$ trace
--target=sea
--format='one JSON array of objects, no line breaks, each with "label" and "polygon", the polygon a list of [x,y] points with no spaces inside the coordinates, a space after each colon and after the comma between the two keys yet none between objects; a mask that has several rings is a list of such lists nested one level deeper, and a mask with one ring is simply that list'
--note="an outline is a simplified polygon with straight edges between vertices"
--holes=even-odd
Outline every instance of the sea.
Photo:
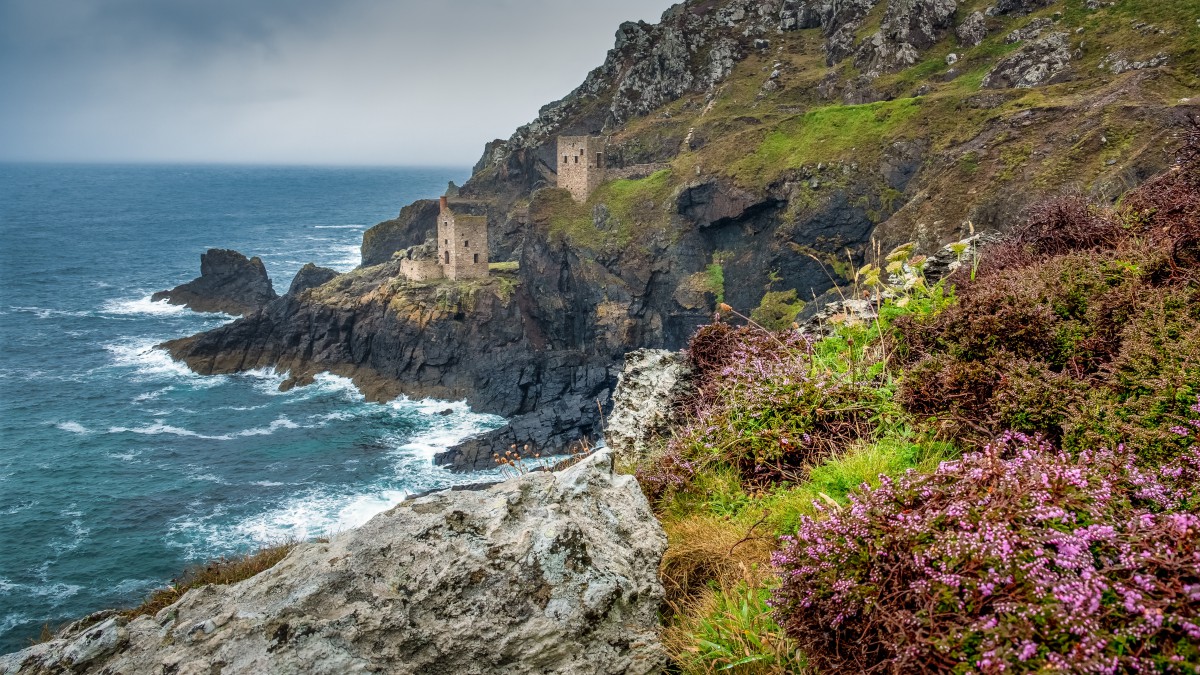
[{"label": "sea", "polygon": [[482,479],[452,474],[431,464],[433,454],[477,433],[498,427],[504,420],[472,411],[464,402],[400,399],[386,404],[368,403],[348,380],[327,374],[308,387],[279,392],[285,374],[264,370],[229,376],[198,376],[155,347],[163,341],[220,326],[234,318],[151,302],[150,295],[199,276],[199,255],[210,247],[229,248],[262,258],[278,292],[285,292],[297,269],[309,262],[347,272],[358,265],[362,233],[415,199],[440,196],[450,180],[463,181],[470,171],[452,168],[28,165],[0,165],[0,654],[24,647],[43,630],[99,610],[135,605],[191,565],[285,541],[335,535],[360,525],[412,493]]}]

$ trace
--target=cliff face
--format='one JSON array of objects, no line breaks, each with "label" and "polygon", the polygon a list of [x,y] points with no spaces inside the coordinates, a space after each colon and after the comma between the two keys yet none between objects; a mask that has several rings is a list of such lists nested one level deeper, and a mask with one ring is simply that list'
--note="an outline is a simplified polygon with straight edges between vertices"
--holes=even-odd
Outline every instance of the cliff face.
[{"label": "cliff face", "polygon": [[[543,108],[537,120],[488,145],[470,181],[452,198],[455,210],[488,217],[491,260],[521,261],[510,303],[482,298],[451,311],[431,311],[432,298],[462,294],[451,283],[420,288],[394,286],[393,253],[426,240],[437,212],[432,202],[417,202],[364,236],[362,270],[208,335],[174,343],[171,351],[205,373],[269,365],[291,369],[299,382],[322,368],[350,374],[378,398],[399,393],[467,398],[475,407],[515,418],[511,427],[471,442],[442,460],[470,469],[514,444],[545,451],[598,430],[622,353],[638,347],[678,349],[721,300],[748,314],[771,294],[808,300],[847,282],[874,250],[914,240],[927,253],[976,231],[1004,231],[1025,206],[1047,195],[1076,190],[1112,199],[1168,165],[1176,127],[1197,105],[1200,26],[1180,3],[1084,3],[1049,0],[794,0],[693,0],[668,9],[659,25],[624,23],[604,63],[567,97]],[[658,170],[643,178],[607,181],[582,205],[553,188],[557,136],[604,133],[612,168],[656,162]]]}]

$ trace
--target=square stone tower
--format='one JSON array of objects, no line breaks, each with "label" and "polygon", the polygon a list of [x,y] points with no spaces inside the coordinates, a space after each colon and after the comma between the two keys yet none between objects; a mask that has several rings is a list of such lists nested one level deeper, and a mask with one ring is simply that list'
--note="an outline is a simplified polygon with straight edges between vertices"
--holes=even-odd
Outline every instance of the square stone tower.
[{"label": "square stone tower", "polygon": [[446,278],[453,280],[487,278],[489,274],[487,218],[483,216],[474,216],[455,214],[449,206],[447,197],[443,196],[440,202],[437,230],[438,260],[442,267]]},{"label": "square stone tower", "polygon": [[604,157],[606,146],[606,139],[602,137],[582,136],[562,136],[558,138],[557,177],[558,187],[568,190],[576,201],[581,202],[586,201],[590,195],[604,180],[606,167]]}]

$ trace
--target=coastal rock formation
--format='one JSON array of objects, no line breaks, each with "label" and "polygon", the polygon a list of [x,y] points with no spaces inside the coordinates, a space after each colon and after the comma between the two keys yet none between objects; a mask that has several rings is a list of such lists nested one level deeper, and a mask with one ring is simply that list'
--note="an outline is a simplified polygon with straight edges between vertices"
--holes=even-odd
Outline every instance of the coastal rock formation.
[{"label": "coastal rock formation", "polygon": [[628,353],[613,397],[614,405],[605,425],[604,434],[605,444],[623,460],[636,460],[645,454],[648,442],[665,433],[673,419],[672,406],[678,395],[689,387],[691,369],[682,353],[670,351],[641,349]]},{"label": "coastal rock formation", "polygon": [[184,305],[197,312],[222,312],[233,315],[248,315],[264,307],[277,297],[262,261],[258,257],[248,258],[237,251],[222,249],[210,249],[201,256],[201,277],[168,291],[162,291],[154,294],[151,299],[156,302],[164,300],[174,305]]},{"label": "coastal rock formation", "polygon": [[611,453],[601,452],[562,472],[531,473],[481,491],[442,492],[412,499],[327,543],[301,544],[275,567],[237,585],[199,587],[153,617],[111,618],[95,626],[60,634],[50,641],[0,658],[0,674],[28,675],[64,672],[197,675],[216,672],[341,674],[355,672],[445,674],[597,673],[615,675],[657,673],[665,663],[665,653],[658,642],[658,612],[664,594],[656,573],[667,541],[634,477],[614,473]]},{"label": "coastal rock formation", "polygon": [[312,263],[308,263],[299,270],[290,284],[287,294],[295,296],[309,289],[323,285],[339,275],[337,271],[329,268],[319,267]]}]

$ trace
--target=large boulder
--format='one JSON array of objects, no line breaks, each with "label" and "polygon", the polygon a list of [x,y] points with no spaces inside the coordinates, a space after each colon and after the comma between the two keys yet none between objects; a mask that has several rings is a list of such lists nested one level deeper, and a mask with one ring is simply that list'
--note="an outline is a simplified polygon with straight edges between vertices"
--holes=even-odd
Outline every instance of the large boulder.
[{"label": "large boulder", "polygon": [[441,492],[412,499],[327,543],[301,544],[275,567],[237,585],[196,588],[157,615],[128,621],[115,617],[85,630],[60,634],[52,641],[0,658],[0,672],[7,675],[68,672],[193,675],[203,673],[419,673],[426,674],[555,673],[640,674],[658,672],[665,664],[665,653],[658,641],[658,614],[664,593],[656,574],[667,541],[634,477],[614,473],[611,453],[601,452],[559,473],[533,472],[481,491]]},{"label": "large boulder", "polygon": [[627,353],[623,370],[619,377],[615,392],[613,409],[606,422],[604,436],[606,445],[622,458],[636,459],[645,455],[652,440],[664,435],[673,419],[673,404],[679,396],[691,389],[691,369],[683,353],[665,350],[642,349]]},{"label": "large boulder", "polygon": [[278,297],[267,274],[264,264],[259,257],[248,258],[237,251],[221,249],[211,249],[201,255],[201,277],[170,290],[156,293],[151,297],[154,302],[165,300],[174,305],[184,305],[197,312],[222,312],[233,315],[248,315],[260,309]]}]

